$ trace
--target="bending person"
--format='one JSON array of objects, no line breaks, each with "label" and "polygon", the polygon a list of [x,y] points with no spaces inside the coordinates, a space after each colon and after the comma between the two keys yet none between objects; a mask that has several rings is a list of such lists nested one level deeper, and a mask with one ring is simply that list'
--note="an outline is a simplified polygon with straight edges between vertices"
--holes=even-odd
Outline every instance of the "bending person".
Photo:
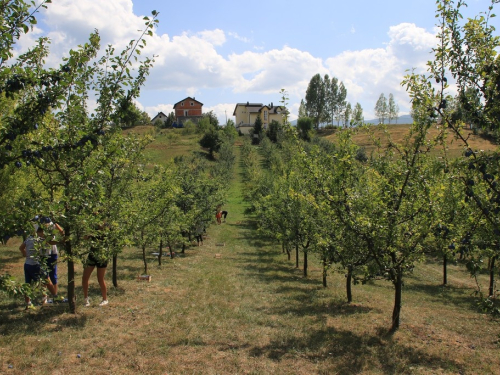
[{"label": "bending person", "polygon": [[[19,250],[26,259],[24,265],[25,283],[30,284],[41,281],[42,285],[48,289],[54,296],[55,293],[54,286],[47,274],[41,267],[40,260],[43,256],[46,250],[44,249],[37,249],[36,242],[43,242],[45,239],[44,228],[40,225],[36,225],[36,236],[30,236],[20,245]],[[25,294],[26,309],[34,308],[31,300],[29,296]],[[47,303],[47,296],[45,292],[43,292],[42,304]]]}]

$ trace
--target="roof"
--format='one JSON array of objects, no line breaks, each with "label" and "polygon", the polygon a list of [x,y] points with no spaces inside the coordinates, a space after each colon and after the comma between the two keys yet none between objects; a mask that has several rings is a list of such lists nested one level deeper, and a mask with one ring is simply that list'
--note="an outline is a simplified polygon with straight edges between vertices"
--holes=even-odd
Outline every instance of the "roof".
[{"label": "roof", "polygon": [[186,98],[174,104],[173,108],[175,109],[178,104],[187,100],[191,100],[196,102],[200,104],[202,107],[203,105],[204,104],[198,101],[195,98],[187,97]]},{"label": "roof", "polygon": [[151,121],[152,122],[154,122],[156,118],[161,116],[162,115],[165,117],[169,117],[162,112],[160,112],[155,116],[154,117]]},{"label": "roof", "polygon": [[251,103],[248,102],[244,103],[237,103],[233,112],[233,116],[236,116],[236,108],[237,110],[238,106],[252,107],[257,107],[257,111],[253,111],[251,112],[256,112],[261,108],[263,104],[261,103]]},{"label": "roof", "polygon": [[273,113],[278,113],[278,111],[282,111],[283,110],[283,106],[271,106],[265,105],[259,109],[259,113],[260,112],[265,108],[268,108],[269,111]]},{"label": "roof", "polygon": [[236,116],[236,110],[239,106],[243,106],[247,108],[248,112],[254,113],[261,112],[263,108],[267,108],[270,112],[274,113],[278,113],[278,110],[283,110],[284,106],[274,106],[273,103],[272,103],[268,105],[264,105],[261,103],[252,103],[246,102],[248,103],[237,103],[234,110],[233,115],[234,116]]}]

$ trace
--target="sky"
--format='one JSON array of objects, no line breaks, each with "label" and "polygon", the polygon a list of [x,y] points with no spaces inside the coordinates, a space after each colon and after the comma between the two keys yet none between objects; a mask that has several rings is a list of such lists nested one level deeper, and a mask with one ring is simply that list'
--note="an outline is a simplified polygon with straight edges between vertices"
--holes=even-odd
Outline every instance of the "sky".
[{"label": "sky", "polygon": [[[160,111],[166,114],[172,111],[174,104],[189,96],[203,103],[203,112],[214,111],[221,124],[232,118],[236,103],[248,102],[279,105],[281,98],[280,89],[286,89],[289,99],[290,121],[297,117],[300,101],[304,98],[309,81],[317,73],[339,78],[347,89],[347,99],[353,107],[359,101],[366,121],[375,118],[374,105],[382,92],[387,97],[392,93],[400,109],[400,116],[410,112],[409,98],[401,82],[408,69],[426,72],[426,62],[432,58],[432,48],[437,44],[436,35],[435,0],[315,0],[303,1],[291,0],[243,1],[213,0],[170,1],[160,0],[54,0],[51,4],[37,15],[38,23],[33,32],[23,37],[18,44],[19,51],[26,50],[38,37],[47,36],[51,39],[51,53],[47,66],[57,66],[70,49],[86,42],[91,32],[99,29],[102,47],[110,44],[122,47],[138,37],[144,26],[143,16],[150,16],[152,10],[159,12],[159,23],[142,54],[155,57],[155,63],[136,103],[153,118]],[[475,16],[487,10],[491,0],[468,0],[468,8],[462,12],[465,18]]]}]

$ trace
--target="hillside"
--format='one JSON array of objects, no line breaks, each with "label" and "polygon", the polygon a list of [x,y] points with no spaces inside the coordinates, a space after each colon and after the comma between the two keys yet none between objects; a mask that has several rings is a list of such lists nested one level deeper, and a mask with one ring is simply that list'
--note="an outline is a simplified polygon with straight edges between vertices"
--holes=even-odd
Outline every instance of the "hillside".
[{"label": "hillside", "polygon": [[[477,135],[474,135],[471,130],[464,130],[464,134],[468,136],[468,141],[471,147],[475,150],[493,151],[498,149],[498,145],[493,143],[489,140]],[[447,146],[446,150],[449,156],[455,157],[462,154],[465,148],[461,140],[457,140],[451,131],[447,129]],[[400,124],[398,125],[387,125],[386,128],[391,137],[394,142],[399,143],[403,141],[404,137],[408,135],[410,125],[406,124]],[[367,130],[359,129],[356,135],[352,136],[354,141],[359,147],[364,147],[368,154],[375,149],[371,140],[371,136]],[[387,143],[387,136],[383,127],[376,125],[372,125],[369,130],[373,132],[374,137],[381,140],[383,145]],[[336,135],[336,130],[322,130],[319,135],[334,142]],[[430,139],[439,133],[439,128],[431,128],[429,133]],[[436,152],[443,151],[440,147]]]}]

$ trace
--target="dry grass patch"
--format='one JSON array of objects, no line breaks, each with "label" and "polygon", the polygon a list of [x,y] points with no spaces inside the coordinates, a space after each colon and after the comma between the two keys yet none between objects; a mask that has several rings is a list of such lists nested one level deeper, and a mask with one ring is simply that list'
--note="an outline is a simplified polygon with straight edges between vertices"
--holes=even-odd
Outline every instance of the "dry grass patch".
[{"label": "dry grass patch", "polygon": [[[464,133],[468,139],[470,146],[475,150],[493,151],[498,149],[498,145],[493,143],[489,140],[478,135],[474,135],[471,130],[464,129]],[[354,143],[361,147],[364,147],[368,155],[376,149],[372,141],[370,132],[364,129],[359,129],[353,137]],[[464,150],[463,142],[456,140],[454,134],[449,130],[447,130],[447,151],[450,156],[455,157],[463,154]],[[391,136],[393,141],[400,144],[408,133],[410,124],[397,124],[395,125],[387,125],[386,127]],[[387,137],[383,127],[376,125],[372,125],[369,130],[373,132],[374,139],[380,139],[383,146],[387,146]],[[440,127],[434,127],[429,130],[429,139],[439,134]],[[336,132],[323,132],[322,136],[333,141],[336,137]]]}]

